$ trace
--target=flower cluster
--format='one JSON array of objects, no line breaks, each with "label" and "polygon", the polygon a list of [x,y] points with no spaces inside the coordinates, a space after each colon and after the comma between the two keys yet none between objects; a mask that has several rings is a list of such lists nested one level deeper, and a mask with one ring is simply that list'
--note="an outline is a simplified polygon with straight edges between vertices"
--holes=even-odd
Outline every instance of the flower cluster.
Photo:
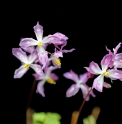
[{"label": "flower cluster", "polygon": [[[52,35],[49,35],[45,37],[43,37],[43,27],[37,22],[38,23],[34,26],[34,30],[37,40],[36,40],[32,38],[22,38],[19,44],[20,48],[13,48],[12,51],[13,55],[18,58],[21,62],[22,64],[19,68],[15,70],[14,77],[15,78],[21,78],[29,69],[30,68],[31,68],[36,72],[32,75],[36,78],[35,79],[39,81],[36,92],[41,94],[43,97],[45,96],[44,91],[44,86],[45,82],[47,82],[51,84],[55,84],[58,79],[58,76],[51,71],[61,68],[61,62],[60,58],[63,57],[63,53],[73,52],[74,48],[70,50],[66,50],[62,49],[67,45],[68,36],[67,38],[64,34],[58,32]],[[103,88],[103,87],[108,88],[112,86],[108,83],[104,82],[104,77],[112,79],[111,80],[111,82],[118,79],[122,81],[122,69],[121,71],[122,65],[122,53],[117,53],[121,45],[121,43],[119,43],[112,51],[106,47],[107,52],[109,53],[105,55],[101,61],[101,69],[98,65],[98,64],[92,61],[89,66],[90,67],[84,67],[87,71],[87,72],[78,76],[76,73],[71,70],[70,71],[63,74],[64,77],[68,79],[72,80],[75,82],[67,91],[65,96],[70,97],[74,95],[81,89],[83,94],[83,98],[87,101],[89,100],[89,95],[86,99],[86,96],[88,93],[94,97],[95,97],[95,95],[92,90],[93,88],[99,91],[100,92],[102,92]],[[88,87],[86,83],[89,79],[95,77],[93,76],[98,75],[98,77],[94,79],[92,87]],[[48,45],[53,44],[55,48],[53,53],[51,53],[46,49]],[[26,51],[29,55],[27,57]]]},{"label": "flower cluster", "polygon": [[[63,57],[63,53],[66,53],[71,52],[76,49],[67,50],[63,49],[67,44],[68,36],[67,38],[64,34],[60,33],[59,32],[52,35],[49,35],[45,37],[43,37],[43,27],[37,22],[38,23],[34,26],[34,30],[37,40],[36,40],[32,38],[22,38],[19,44],[20,48],[12,48],[12,54],[21,61],[22,64],[21,65],[18,69],[15,70],[14,74],[14,78],[21,78],[29,69],[30,68],[31,68],[36,72],[32,75],[36,78],[35,79],[39,81],[38,85],[37,86],[37,92],[41,94],[43,97],[45,96],[44,91],[44,87],[45,82],[47,82],[51,84],[55,84],[56,82],[54,81],[58,80],[58,76],[55,74],[51,72],[56,69],[61,68],[61,62],[60,57]],[[54,51],[54,53],[50,53],[50,52],[46,50],[47,46],[51,44],[53,44],[55,48]],[[26,55],[29,54],[28,56]]]},{"label": "flower cluster", "polygon": [[[104,77],[112,79],[111,80],[111,82],[118,79],[122,81],[122,71],[117,69],[121,69],[122,67],[122,53],[117,53],[121,45],[121,43],[119,43],[113,51],[113,52],[106,47],[106,49],[108,52],[109,53],[105,55],[101,61],[101,69],[98,64],[92,61],[89,65],[89,67],[84,67],[87,71],[87,72],[81,75],[80,74],[78,79],[78,75],[72,71],[64,73],[64,77],[68,79],[72,80],[76,83],[72,85],[71,86],[67,91],[66,94],[67,97],[70,97],[74,95],[81,89],[83,93],[83,98],[85,98],[85,97],[89,91],[90,88],[86,85],[86,81],[87,82],[89,78],[93,78],[95,76],[93,75],[98,75],[98,77],[94,79],[92,87],[93,90],[93,88],[100,92],[104,91],[103,90],[103,87],[108,88],[109,88],[112,86],[108,83],[104,82]],[[90,94],[94,97],[93,91],[91,90]],[[86,99],[87,102],[89,99],[89,95]]]}]

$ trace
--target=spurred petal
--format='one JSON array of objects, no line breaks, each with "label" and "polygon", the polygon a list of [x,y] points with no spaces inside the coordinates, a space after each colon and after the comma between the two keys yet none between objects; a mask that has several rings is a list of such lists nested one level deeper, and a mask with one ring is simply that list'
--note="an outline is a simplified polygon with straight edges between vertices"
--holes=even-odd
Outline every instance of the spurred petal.
[{"label": "spurred petal", "polygon": [[89,74],[85,73],[81,75],[80,76],[80,80],[82,83],[86,83],[88,80],[88,75]]},{"label": "spurred petal", "polygon": [[34,29],[34,31],[38,41],[42,42],[43,32],[43,28],[39,23],[38,21],[37,24],[33,27]]},{"label": "spurred petal", "polygon": [[59,79],[59,78],[55,73],[51,73],[50,76],[54,81],[55,79],[55,81]]},{"label": "spurred petal", "polygon": [[19,47],[26,48],[24,47],[36,46],[38,43],[38,41],[33,39],[34,38],[25,38],[21,40],[19,45],[21,46]]},{"label": "spurred petal", "polygon": [[73,80],[75,82],[76,82],[80,79],[78,79],[78,75],[71,70],[70,72],[67,72],[63,74],[64,77],[68,79]]},{"label": "spurred petal", "polygon": [[75,84],[73,84],[73,86],[72,84],[66,92],[66,97],[70,97],[75,95],[79,90],[79,87]]},{"label": "spurred petal", "polygon": [[44,90],[44,84],[45,82],[44,81],[40,81],[37,85],[37,88],[36,92],[40,94],[44,97],[45,97]]},{"label": "spurred petal", "polygon": [[24,65],[22,65],[17,69],[15,70],[14,74],[14,78],[20,78],[27,72],[29,68],[24,68]]},{"label": "spurred petal", "polygon": [[104,78],[102,75],[100,75],[94,80],[93,84],[93,88],[94,88],[100,92],[102,92],[103,88]]},{"label": "spurred petal", "polygon": [[117,53],[119,48],[121,47],[121,43],[119,43],[116,47],[116,48],[112,50],[114,50],[114,54],[116,54]]},{"label": "spurred petal", "polygon": [[93,74],[101,74],[101,70],[98,65],[98,64],[92,61],[90,64],[89,69],[89,71]]},{"label": "spurred petal", "polygon": [[112,79],[121,79],[122,77],[122,71],[113,69],[109,70],[108,69],[109,75],[108,77]]},{"label": "spurred petal", "polygon": [[108,54],[113,54],[110,49],[107,48],[107,46],[106,46],[106,50],[110,53]]},{"label": "spurred petal", "polygon": [[21,48],[12,48],[12,54],[21,61],[21,62],[26,63],[28,62],[26,53],[24,51],[23,52]]},{"label": "spurred petal", "polygon": [[33,63],[37,58],[37,51],[36,50],[34,51],[29,55],[28,59],[29,63]]},{"label": "spurred petal", "polygon": [[37,64],[31,64],[30,66],[37,74],[42,75],[43,75],[43,72],[41,66]]},{"label": "spurred petal", "polygon": [[112,62],[113,56],[110,54],[106,54],[108,55],[105,55],[101,61],[101,63],[102,71],[106,71],[108,67],[113,67],[113,60]]}]

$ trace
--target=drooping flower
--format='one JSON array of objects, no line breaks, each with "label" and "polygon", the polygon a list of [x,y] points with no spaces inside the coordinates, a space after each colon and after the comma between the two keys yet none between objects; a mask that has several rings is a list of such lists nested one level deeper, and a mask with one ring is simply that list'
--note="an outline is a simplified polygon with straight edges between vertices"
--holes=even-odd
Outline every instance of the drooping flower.
[{"label": "drooping flower", "polygon": [[122,72],[118,70],[112,69],[108,69],[109,64],[110,60],[111,59],[106,59],[104,62],[102,59],[101,64],[102,69],[100,69],[100,68],[97,63],[96,63],[92,61],[89,66],[90,67],[86,67],[85,66],[86,70],[95,75],[100,75],[98,77],[94,79],[93,85],[93,89],[94,88],[100,92],[102,92],[104,83],[104,77],[107,77],[111,79],[112,80],[114,80],[121,79],[122,75]]},{"label": "drooping flower", "polygon": [[21,48],[12,48],[12,54],[22,62],[22,64],[19,68],[15,70],[14,77],[15,78],[20,78],[27,72],[29,68],[31,68],[37,73],[41,75],[42,74],[42,70],[41,66],[37,64],[33,64],[37,57],[37,51],[36,50],[32,52],[32,55],[31,53],[28,57],[24,51],[23,52]]},{"label": "drooping flower", "polygon": [[[72,80],[77,84],[72,84],[69,89],[68,89],[66,93],[66,97],[70,97],[73,96],[81,89],[83,94],[83,98],[85,98],[90,89],[86,84],[86,83],[88,80],[88,78],[87,73],[85,73],[81,75],[78,77],[78,75],[71,70],[69,71],[71,72],[67,72],[63,74],[64,77],[68,79]],[[92,90],[90,93],[94,98],[95,96],[95,95]],[[89,95],[86,99],[87,102],[89,99]]]},{"label": "drooping flower", "polygon": [[51,41],[59,39],[57,37],[52,35],[48,35],[47,37],[43,37],[43,27],[37,22],[36,26],[34,26],[34,30],[37,40],[35,40],[32,38],[25,38],[21,40],[19,45],[23,48],[25,49],[29,47],[37,46],[37,48],[36,48],[38,52],[38,54],[39,56],[43,54],[45,50],[45,48],[47,45],[47,44],[51,43]]},{"label": "drooping flower", "polygon": [[104,58],[106,59],[106,57],[110,57],[108,58],[111,59],[109,66],[111,69],[114,65],[114,68],[122,68],[122,53],[117,53],[120,47],[121,47],[121,43],[120,43],[114,48],[113,49],[113,53],[111,50],[106,47],[106,49],[109,53],[107,55],[106,54]]},{"label": "drooping flower", "polygon": [[56,82],[58,80],[58,76],[56,74],[52,73],[51,72],[56,69],[58,68],[51,66],[49,67],[45,67],[43,75],[37,74],[33,74],[33,76],[37,79],[35,80],[39,80],[39,83],[38,83],[36,92],[40,94],[44,97],[45,97],[44,90],[44,85],[46,82],[52,84],[56,84],[55,80]]}]

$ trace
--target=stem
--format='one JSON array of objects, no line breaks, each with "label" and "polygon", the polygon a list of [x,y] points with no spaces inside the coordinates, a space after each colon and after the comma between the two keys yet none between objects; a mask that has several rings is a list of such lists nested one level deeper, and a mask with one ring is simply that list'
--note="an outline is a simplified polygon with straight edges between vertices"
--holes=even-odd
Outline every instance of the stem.
[{"label": "stem", "polygon": [[[79,117],[81,111],[86,101],[86,99],[89,95],[92,90],[92,88],[90,88],[90,89],[83,101],[79,109],[77,117],[75,118],[75,122],[73,123],[71,120],[71,124],[76,124],[77,124]],[[73,116],[72,115],[72,117],[73,117]],[[74,120],[74,119],[73,118],[73,120]]]},{"label": "stem", "polygon": [[34,91],[36,85],[36,81],[35,77],[31,88],[31,89],[27,103],[27,108],[31,106],[30,105]]}]

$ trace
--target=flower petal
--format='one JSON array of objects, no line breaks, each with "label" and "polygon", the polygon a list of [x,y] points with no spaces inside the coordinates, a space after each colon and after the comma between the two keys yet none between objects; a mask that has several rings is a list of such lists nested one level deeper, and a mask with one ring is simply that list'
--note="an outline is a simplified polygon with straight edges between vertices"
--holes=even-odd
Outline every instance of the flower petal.
[{"label": "flower petal", "polygon": [[81,75],[80,76],[80,80],[82,83],[86,83],[88,80],[88,75],[89,74],[85,73]]},{"label": "flower petal", "polygon": [[101,70],[98,65],[98,64],[92,61],[90,64],[89,69],[89,71],[93,74],[101,74]]},{"label": "flower petal", "polygon": [[111,88],[111,85],[108,83],[104,82],[103,85],[105,88]]},{"label": "flower petal", "polygon": [[45,97],[44,90],[44,85],[45,81],[41,81],[37,84],[37,88],[36,93],[37,93],[41,94],[44,98]]},{"label": "flower petal", "polygon": [[21,48],[12,48],[12,54],[21,61],[21,62],[26,63],[28,62],[26,53],[24,51],[23,52]]},{"label": "flower petal", "polygon": [[73,51],[77,49],[73,48],[69,50],[60,50],[64,53],[68,53]]},{"label": "flower petal", "polygon": [[43,28],[39,23],[38,21],[37,24],[33,27],[34,29],[35,34],[37,38],[37,40],[41,42],[42,41],[43,33]]},{"label": "flower petal", "polygon": [[45,52],[45,49],[42,47],[38,47],[37,45],[37,49],[38,55],[39,56]]},{"label": "flower petal", "polygon": [[103,88],[104,78],[102,75],[100,75],[94,80],[93,84],[93,88],[94,88],[100,92],[102,92]]},{"label": "flower petal", "polygon": [[56,33],[52,35],[55,36],[59,38],[61,40],[68,40],[68,37],[63,34],[59,32]]},{"label": "flower petal", "polygon": [[[94,76],[95,75],[89,72],[87,72],[88,79],[89,78],[93,78]],[[86,66],[86,68],[87,68],[87,67]]]},{"label": "flower petal", "polygon": [[108,67],[111,67],[112,69],[113,65],[113,60],[112,62],[113,56],[110,54],[106,54],[108,55],[105,55],[101,61],[101,63],[102,71],[106,71]]},{"label": "flower petal", "polygon": [[120,53],[118,54],[115,55],[115,60],[122,60],[122,53]]},{"label": "flower petal", "polygon": [[66,92],[66,97],[70,97],[75,95],[79,90],[79,87],[75,84],[74,84],[70,86]]},{"label": "flower petal", "polygon": [[113,63],[114,67],[115,68],[122,68],[122,62],[119,61],[121,60],[114,60],[114,65]]},{"label": "flower petal", "polygon": [[113,80],[117,79],[121,79],[122,77],[122,71],[113,69],[109,70],[108,69],[109,75],[108,77],[111,79],[115,79]]},{"label": "flower petal", "polygon": [[36,73],[35,74],[31,74],[35,77],[36,80],[40,80],[44,79],[44,75],[45,77],[44,73],[41,75],[40,75]]},{"label": "flower petal", "polygon": [[116,54],[117,53],[119,48],[121,47],[121,43],[119,43],[116,47],[116,48],[112,50],[114,50],[114,54]]},{"label": "flower petal", "polygon": [[30,53],[31,53],[36,49],[32,46],[28,47],[24,47],[23,45],[22,49],[27,52]]},{"label": "flower petal", "polygon": [[21,65],[18,69],[15,70],[14,74],[14,78],[20,78],[27,72],[29,68],[24,68],[23,66],[25,65]]},{"label": "flower petal", "polygon": [[29,63],[33,63],[37,58],[37,51],[36,50],[34,51],[29,55],[28,59]]},{"label": "flower petal", "polygon": [[75,82],[76,82],[80,79],[78,79],[78,75],[71,70],[69,71],[71,72],[67,72],[63,74],[64,77],[68,79],[73,80]]},{"label": "flower petal", "polygon": [[53,80],[57,81],[59,78],[55,73],[51,73],[50,76]]},{"label": "flower petal", "polygon": [[43,75],[43,72],[41,66],[37,64],[31,64],[30,66],[37,74],[42,75]]},{"label": "flower petal", "polygon": [[38,41],[33,39],[34,38],[25,38],[21,40],[19,46],[23,48],[29,47],[32,46],[36,46],[38,43]]}]

